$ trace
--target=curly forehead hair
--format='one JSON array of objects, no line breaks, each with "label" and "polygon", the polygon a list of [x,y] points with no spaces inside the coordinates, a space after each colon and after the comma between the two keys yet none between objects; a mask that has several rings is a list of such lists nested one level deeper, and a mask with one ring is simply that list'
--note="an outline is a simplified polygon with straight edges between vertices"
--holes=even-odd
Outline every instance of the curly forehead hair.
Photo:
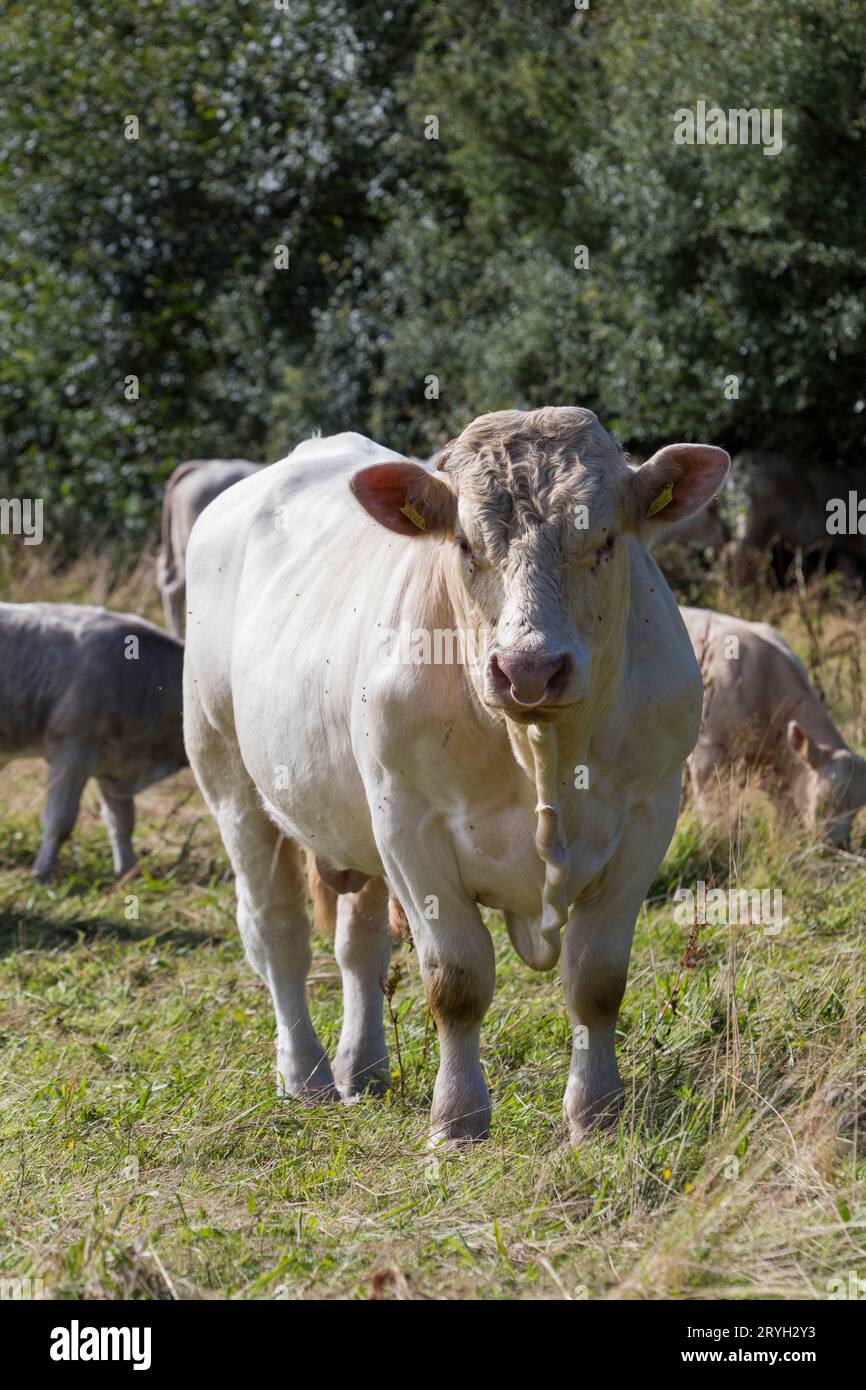
[{"label": "curly forehead hair", "polygon": [[625,460],[620,448],[591,411],[578,407],[549,407],[529,412],[512,410],[490,413],[476,418],[458,437],[447,444],[438,458],[437,468],[445,472],[458,495],[495,511],[503,521],[515,513],[518,524],[541,521],[574,504],[576,494],[607,479],[613,482],[619,469],[625,470]]}]

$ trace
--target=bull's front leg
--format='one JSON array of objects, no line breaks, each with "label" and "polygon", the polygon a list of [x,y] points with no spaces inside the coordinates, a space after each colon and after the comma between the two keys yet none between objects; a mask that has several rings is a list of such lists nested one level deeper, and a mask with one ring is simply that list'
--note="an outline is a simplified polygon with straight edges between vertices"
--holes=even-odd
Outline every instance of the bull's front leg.
[{"label": "bull's front leg", "polygon": [[623,1090],[615,1052],[615,1036],[618,1013],[626,984],[631,942],[637,910],[614,913],[609,909],[603,922],[583,906],[574,909],[566,926],[562,957],[562,978],[572,1025],[572,1049],[568,1083],[564,1100],[564,1114],[574,1144],[590,1129],[615,1124],[619,1113]]},{"label": "bull's front leg", "polygon": [[383,852],[388,878],[407,915],[418,954],[422,978],[438,1033],[440,1060],[431,1109],[431,1141],[457,1147],[488,1137],[491,1112],[489,1094],[480,1061],[480,1029],[493,996],[495,973],[493,944],[474,901],[468,898],[459,883],[452,848],[444,832],[423,832],[423,813],[414,822],[421,832],[413,842]]},{"label": "bull's front leg", "polygon": [[480,1061],[480,1029],[493,995],[495,979],[494,953],[491,939],[476,905],[462,895],[448,896],[439,904],[442,915],[438,920],[410,916],[428,1001],[436,1022],[440,1052],[440,1064],[434,1089],[431,1117],[431,1141],[447,1141],[456,1145],[488,1137],[491,1112],[489,1094]]},{"label": "bull's front leg", "polygon": [[676,823],[680,784],[678,774],[653,801],[634,808],[618,849],[598,879],[573,908],[565,929],[562,957],[562,979],[572,1024],[572,1050],[569,1078],[564,1100],[564,1113],[574,1145],[593,1127],[617,1123],[623,1091],[615,1050],[617,1016],[626,985],[630,952],[636,918],[652,879],[666,851]]}]

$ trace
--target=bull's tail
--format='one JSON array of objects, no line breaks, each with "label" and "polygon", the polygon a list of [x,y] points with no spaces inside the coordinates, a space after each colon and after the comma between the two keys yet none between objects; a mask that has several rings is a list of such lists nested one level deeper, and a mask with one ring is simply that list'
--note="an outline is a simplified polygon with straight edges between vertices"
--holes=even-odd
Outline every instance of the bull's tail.
[{"label": "bull's tail", "polygon": [[[306,854],[309,893],[313,906],[313,924],[317,933],[324,939],[332,939],[336,931],[337,905],[338,893],[326,882],[320,873],[315,854],[309,849]],[[400,902],[392,894],[388,904],[388,927],[393,942],[408,942],[412,940],[410,926]]]},{"label": "bull's tail", "polygon": [[310,850],[306,853],[309,892],[313,905],[313,922],[316,932],[325,939],[333,938],[336,930],[337,900],[337,893],[324,882],[319,871],[315,856]]},{"label": "bull's tail", "polygon": [[396,897],[390,895],[388,907],[388,921],[390,934],[394,942],[411,942],[412,938],[410,926],[403,907]]}]

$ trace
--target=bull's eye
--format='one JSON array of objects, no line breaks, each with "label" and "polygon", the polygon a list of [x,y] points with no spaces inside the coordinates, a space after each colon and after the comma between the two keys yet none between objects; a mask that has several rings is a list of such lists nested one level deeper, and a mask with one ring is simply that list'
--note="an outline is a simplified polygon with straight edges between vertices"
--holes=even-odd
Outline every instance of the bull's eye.
[{"label": "bull's eye", "polygon": [[597,553],[600,558],[602,558],[613,550],[616,539],[616,535],[609,535],[606,540],[599,548]]},{"label": "bull's eye", "polygon": [[458,537],[456,542],[463,555],[471,556],[472,552],[469,544],[465,537]]}]

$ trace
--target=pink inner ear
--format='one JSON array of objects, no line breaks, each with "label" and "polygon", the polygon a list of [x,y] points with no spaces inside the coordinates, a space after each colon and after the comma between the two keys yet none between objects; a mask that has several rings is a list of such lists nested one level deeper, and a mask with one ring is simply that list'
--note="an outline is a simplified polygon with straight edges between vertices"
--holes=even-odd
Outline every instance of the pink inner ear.
[{"label": "pink inner ear", "polygon": [[656,498],[661,495],[666,485],[671,484],[673,489],[670,502],[648,519],[665,524],[681,519],[700,509],[716,494],[724,481],[730,465],[730,458],[723,449],[711,445],[682,443],[665,446],[638,470],[638,479],[645,469],[649,471],[641,481],[645,518]]},{"label": "pink inner ear", "polygon": [[[365,509],[378,523],[399,534],[416,537],[423,536],[431,529],[430,518],[425,505],[424,488],[429,480],[424,470],[408,462],[395,462],[373,465],[359,471],[350,480],[351,490]],[[420,527],[413,515],[427,524]]]},{"label": "pink inner ear", "polygon": [[796,752],[800,752],[806,745],[806,735],[799,725],[793,720],[789,722],[787,733],[789,743]]}]

